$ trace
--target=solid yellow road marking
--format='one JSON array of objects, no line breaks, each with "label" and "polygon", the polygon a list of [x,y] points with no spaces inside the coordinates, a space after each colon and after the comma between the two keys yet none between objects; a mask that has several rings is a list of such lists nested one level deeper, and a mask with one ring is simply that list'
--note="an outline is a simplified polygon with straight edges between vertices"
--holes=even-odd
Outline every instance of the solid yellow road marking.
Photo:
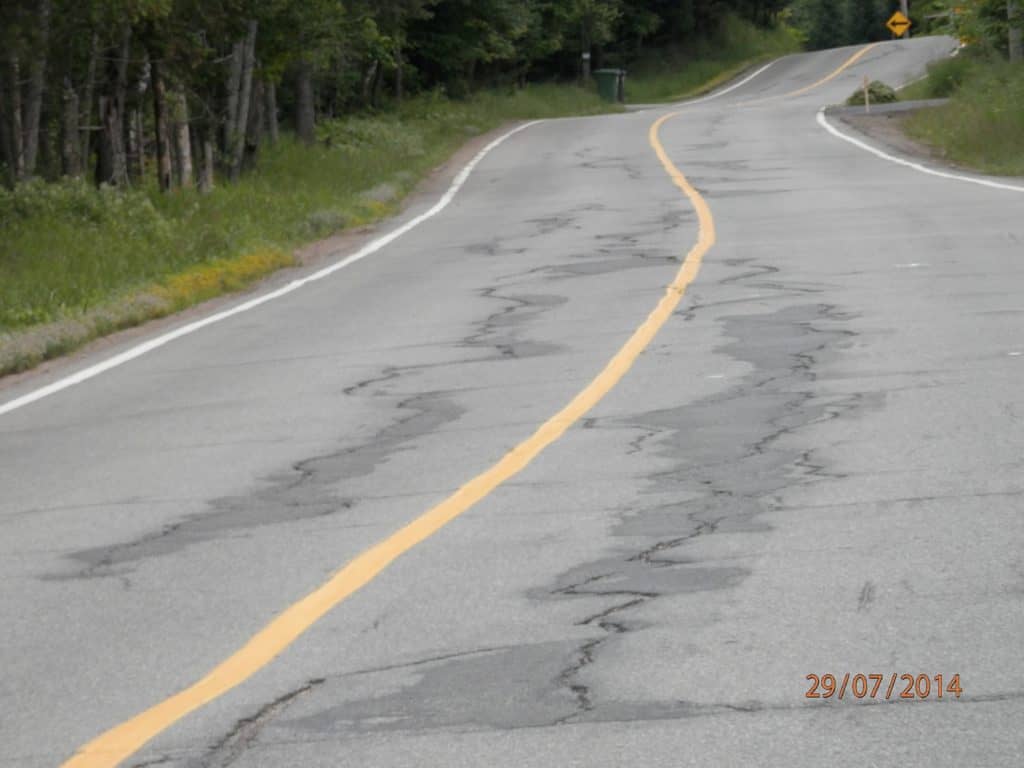
[{"label": "solid yellow road marking", "polygon": [[868,53],[881,43],[874,43],[866,46],[857,51],[835,70],[819,80],[809,85],[793,91],[776,96],[770,96],[741,103],[737,106],[750,106],[781,99],[791,98],[803,95],[831,81],[856,63]]},{"label": "solid yellow road marking", "polygon": [[85,745],[61,768],[113,768],[175,722],[237,686],[273,660],[324,615],[383,571],[390,563],[444,527],[519,472],[599,402],[620,381],[676,309],[688,285],[697,277],[703,258],[717,239],[710,207],[668,157],[659,138],[660,127],[678,112],[659,118],[650,128],[648,140],[667,172],[696,209],[700,225],[698,239],[656,307],[598,375],[572,401],[537,429],[530,437],[435,507],[349,562],[327,582],[276,617],[242,647],[191,686],[108,731]]},{"label": "solid yellow road marking", "polygon": [[831,73],[817,82],[805,87],[783,95],[781,98],[788,98],[803,95],[829,82],[835,78],[858,61],[873,49],[879,45],[879,43],[874,43],[864,47],[855,53],[839,67]]}]

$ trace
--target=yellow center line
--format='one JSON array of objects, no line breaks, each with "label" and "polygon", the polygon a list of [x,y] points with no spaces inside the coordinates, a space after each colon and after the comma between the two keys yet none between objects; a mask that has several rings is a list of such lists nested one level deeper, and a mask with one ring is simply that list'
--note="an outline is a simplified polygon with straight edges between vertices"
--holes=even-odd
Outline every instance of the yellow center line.
[{"label": "yellow center line", "polygon": [[473,478],[446,499],[346,564],[321,586],[283,611],[240,648],[192,685],[113,728],[81,747],[61,768],[113,768],[179,720],[244,682],[280,654],[329,611],[375,578],[396,559],[433,535],[519,472],[602,400],[622,379],[675,311],[687,287],[695,280],[703,259],[716,241],[714,221],[709,206],[670,159],[659,139],[660,127],[678,112],[662,116],[649,129],[649,142],[669,176],[694,206],[699,220],[699,237],[655,308],[597,376],[565,406],[527,438],[488,469]]},{"label": "yellow center line", "polygon": [[781,99],[791,98],[803,95],[831,81],[856,63],[868,53],[881,43],[872,43],[858,50],[836,69],[821,79],[807,86],[784,94],[739,103],[738,106],[748,106]]}]

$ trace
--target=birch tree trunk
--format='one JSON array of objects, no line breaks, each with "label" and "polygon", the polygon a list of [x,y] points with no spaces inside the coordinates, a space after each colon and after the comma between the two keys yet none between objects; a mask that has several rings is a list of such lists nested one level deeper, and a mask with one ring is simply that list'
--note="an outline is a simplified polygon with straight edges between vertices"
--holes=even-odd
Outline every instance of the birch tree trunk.
[{"label": "birch tree trunk", "polygon": [[214,182],[214,144],[208,128],[200,131],[198,138],[201,146],[202,158],[200,165],[198,187],[201,193],[206,194],[213,190]]},{"label": "birch tree trunk", "polygon": [[255,65],[255,44],[258,25],[257,20],[249,20],[244,48],[241,79],[241,86],[238,98],[238,111],[234,125],[234,134],[232,138],[231,153],[231,181],[237,180],[240,174],[245,147],[245,136],[248,125],[249,113],[251,104],[253,76]]},{"label": "birch tree trunk", "polygon": [[127,118],[126,148],[128,171],[130,179],[137,180],[144,177],[144,157],[143,136],[141,130],[140,111],[134,108],[129,111]]},{"label": "birch tree trunk", "polygon": [[172,169],[170,143],[167,120],[167,107],[166,90],[160,64],[154,59],[151,63],[151,74],[153,95],[154,117],[156,131],[157,169],[159,189],[164,192],[170,191],[172,184]]},{"label": "birch tree trunk", "polygon": [[179,91],[174,94],[174,112],[173,117],[174,133],[177,163],[177,176],[180,186],[184,188],[191,188],[193,181],[193,165],[191,149],[191,139],[189,125],[189,116],[187,98],[183,92]]},{"label": "birch tree trunk", "polygon": [[363,78],[362,87],[362,102],[364,106],[369,105],[370,101],[372,85],[378,68],[378,62],[375,58],[369,65]]}]

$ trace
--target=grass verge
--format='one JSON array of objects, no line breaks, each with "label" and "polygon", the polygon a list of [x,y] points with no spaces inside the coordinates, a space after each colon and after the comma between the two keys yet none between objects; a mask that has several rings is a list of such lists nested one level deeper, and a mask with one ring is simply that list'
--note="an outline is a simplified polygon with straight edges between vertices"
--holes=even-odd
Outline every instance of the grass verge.
[{"label": "grass verge", "polygon": [[1003,175],[1024,175],[1024,65],[1014,65],[994,56],[967,53],[933,64],[926,79],[907,88],[900,96],[905,99],[951,98],[947,105],[921,110],[908,117],[904,124],[908,135],[935,148],[941,155],[954,163],[989,173]]},{"label": "grass verge", "polygon": [[358,116],[323,124],[316,146],[305,147],[286,137],[262,153],[258,166],[237,184],[220,186],[206,196],[184,189],[163,196],[153,188],[98,191],[84,182],[28,183],[0,194],[0,375],[20,372],[102,336],[182,309],[221,294],[242,289],[270,272],[295,264],[294,247],[347,228],[368,224],[392,213],[415,184],[467,140],[510,120],[601,113],[611,108],[590,91],[568,86],[541,85],[511,92],[486,92],[456,103],[432,93],[409,101],[399,111],[373,116]]},{"label": "grass verge", "polygon": [[701,95],[732,79],[747,69],[768,60],[800,50],[800,41],[792,30],[783,26],[766,30],[734,17],[729,17],[724,21],[721,32],[712,40],[702,41],[687,49],[670,49],[650,52],[629,68],[629,74],[626,82],[627,100],[636,103],[656,103],[676,101]]}]

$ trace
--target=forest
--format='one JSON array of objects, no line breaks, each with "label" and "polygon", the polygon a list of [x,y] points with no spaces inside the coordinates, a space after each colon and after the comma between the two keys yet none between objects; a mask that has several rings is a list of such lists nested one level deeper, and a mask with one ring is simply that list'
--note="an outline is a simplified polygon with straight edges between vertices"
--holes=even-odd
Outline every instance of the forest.
[{"label": "forest", "polygon": [[[513,120],[605,113],[621,108],[598,99],[590,70],[607,66],[628,68],[626,95],[632,101],[671,102],[711,89],[757,64],[798,50],[860,43],[889,37],[884,23],[900,0],[2,0],[0,12],[0,375],[21,371],[103,336],[250,285],[271,272],[304,263],[303,247],[336,233],[372,225],[397,211],[408,194],[465,143]],[[969,165],[1004,172],[1018,171],[1024,125],[1022,69],[1008,60],[1020,55],[1018,0],[910,0],[914,34],[945,31],[971,43],[969,52],[932,73],[920,97],[955,96],[948,112],[922,114],[920,135]]]},{"label": "forest", "polygon": [[678,45],[713,36],[726,17],[735,16],[764,27],[777,23],[786,0],[255,0],[4,0],[0,10],[3,57],[0,93],[0,146],[4,178],[9,184],[32,178],[84,177],[119,188],[151,175],[164,191],[179,186],[210,189],[216,176],[236,180],[267,142],[275,142],[282,127],[293,130],[302,142],[314,142],[319,121],[400,102],[411,93],[435,90],[456,98],[483,87],[586,78],[586,68],[627,62],[653,46]]}]

